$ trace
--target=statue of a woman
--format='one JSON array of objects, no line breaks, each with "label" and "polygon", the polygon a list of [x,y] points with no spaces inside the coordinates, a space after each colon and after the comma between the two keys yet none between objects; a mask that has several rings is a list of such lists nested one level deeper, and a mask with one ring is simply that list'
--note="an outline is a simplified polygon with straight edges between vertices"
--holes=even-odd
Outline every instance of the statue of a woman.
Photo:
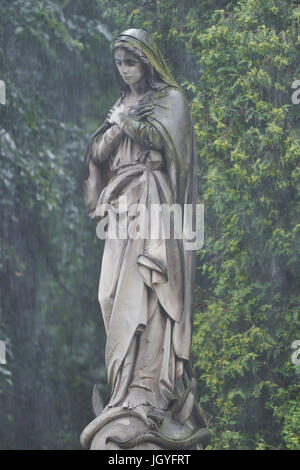
[{"label": "statue of a woman", "polygon": [[[90,218],[98,220],[103,216],[103,207],[111,206],[118,213],[120,196],[126,197],[127,206],[131,214],[127,238],[106,238],[99,287],[99,300],[107,333],[106,364],[111,395],[103,414],[111,409],[131,411],[145,416],[168,413],[174,408],[173,418],[183,423],[190,417],[194,408],[192,380],[187,366],[190,353],[193,306],[193,289],[196,251],[185,249],[184,240],[170,236],[151,238],[153,226],[159,224],[158,220],[149,216],[153,204],[180,205],[183,217],[186,205],[194,207],[197,201],[197,173],[193,126],[188,104],[182,90],[174,80],[158,48],[148,33],[139,29],[129,29],[120,34],[113,43],[113,61],[122,96],[115,104],[103,124],[90,139],[86,156],[86,175],[84,185],[85,198]],[[130,233],[144,233],[146,229],[150,234],[149,238],[131,237]],[[147,212],[139,209],[146,206]]]}]

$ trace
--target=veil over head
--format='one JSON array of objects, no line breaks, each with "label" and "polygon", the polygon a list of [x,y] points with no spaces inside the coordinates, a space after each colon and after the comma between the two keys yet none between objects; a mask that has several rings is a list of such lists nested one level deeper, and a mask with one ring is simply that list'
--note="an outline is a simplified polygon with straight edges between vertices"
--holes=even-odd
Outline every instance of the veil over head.
[{"label": "veil over head", "polygon": [[155,70],[159,75],[161,80],[166,84],[170,86],[180,88],[174,79],[164,59],[160,50],[149,33],[141,29],[134,29],[136,28],[126,30],[117,36],[112,45],[113,50],[119,47],[132,48],[137,55],[144,55]]}]

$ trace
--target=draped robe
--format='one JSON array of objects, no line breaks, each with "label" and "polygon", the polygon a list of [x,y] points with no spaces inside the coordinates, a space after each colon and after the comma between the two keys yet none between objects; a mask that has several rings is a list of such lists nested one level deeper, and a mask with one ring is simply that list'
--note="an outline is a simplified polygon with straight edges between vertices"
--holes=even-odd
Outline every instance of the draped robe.
[{"label": "draped robe", "polygon": [[[106,354],[106,364],[111,394],[109,406],[134,407],[144,403],[165,410],[174,396],[176,360],[189,360],[193,311],[193,291],[196,251],[186,249],[184,239],[142,238],[130,236],[126,239],[106,239],[105,243],[99,287],[99,300],[107,333]],[[159,222],[148,218],[152,204],[179,204],[184,218],[186,204],[192,205],[195,216],[195,205],[197,201],[197,173],[193,125],[188,105],[181,88],[165,84],[161,89],[148,94],[146,100],[154,109],[153,113],[144,120],[135,119],[128,113],[121,114],[118,124],[121,134],[114,139],[112,126],[106,121],[91,137],[86,154],[84,191],[89,217],[94,220],[102,220],[104,204],[109,204],[114,212],[120,213],[118,202],[121,195],[126,196],[130,206],[135,208],[128,230],[136,235],[137,227],[141,232]],[[125,139],[131,139],[134,158],[123,161],[118,152]],[[102,160],[96,158],[99,147],[102,146]],[[142,208],[147,207],[147,216]],[[115,106],[121,104],[119,99]],[[111,133],[111,139],[106,138]]]}]

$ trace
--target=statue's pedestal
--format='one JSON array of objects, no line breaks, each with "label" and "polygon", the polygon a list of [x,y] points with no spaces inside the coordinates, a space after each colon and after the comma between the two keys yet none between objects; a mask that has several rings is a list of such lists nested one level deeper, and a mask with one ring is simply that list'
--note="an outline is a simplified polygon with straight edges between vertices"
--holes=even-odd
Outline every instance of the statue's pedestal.
[{"label": "statue's pedestal", "polygon": [[[141,415],[130,410],[125,410],[119,408],[115,408],[106,411],[92,421],[83,431],[81,435],[81,443],[83,448],[93,450],[122,450],[115,442],[107,442],[108,438],[113,437],[123,441],[130,439],[134,439],[136,435],[142,435],[149,430],[148,423],[144,421]],[[145,442],[129,448],[136,450],[158,450],[163,448],[149,442]]]},{"label": "statue's pedestal", "polygon": [[209,434],[206,428],[201,428],[192,420],[187,421],[185,424],[181,424],[173,419],[167,414],[163,415],[150,415],[132,410],[125,410],[122,408],[112,408],[103,412],[92,421],[83,431],[81,435],[81,444],[84,449],[97,450],[186,450],[198,450],[203,449],[209,438]]}]

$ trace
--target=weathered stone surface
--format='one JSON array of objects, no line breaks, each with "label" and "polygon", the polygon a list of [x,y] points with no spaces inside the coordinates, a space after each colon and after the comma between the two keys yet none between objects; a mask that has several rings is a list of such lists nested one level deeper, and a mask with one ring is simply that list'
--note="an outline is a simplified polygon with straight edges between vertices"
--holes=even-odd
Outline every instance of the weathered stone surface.
[{"label": "weathered stone surface", "polygon": [[[83,448],[93,450],[119,450],[122,448],[111,442],[106,443],[106,439],[111,436],[117,437],[118,439],[123,440],[133,438],[138,434],[144,434],[149,428],[148,423],[137,413],[133,411],[128,411],[116,408],[107,411],[93,420],[84,430],[81,435],[81,443]],[[163,448],[151,443],[143,443],[132,448],[135,450],[157,450]]]},{"label": "weathered stone surface", "polygon": [[181,423],[175,420],[167,413],[149,411],[147,415],[145,409],[140,409],[138,412],[133,410],[125,410],[120,408],[108,409],[95,419],[86,427],[81,436],[81,443],[84,448],[94,450],[176,450],[201,449],[207,445],[209,438],[209,434],[206,427],[201,427],[201,421],[197,420],[191,416],[185,423]]},{"label": "weathered stone surface", "polygon": [[[103,255],[98,295],[107,336],[105,355],[110,396],[103,412],[101,398],[94,388],[93,407],[98,416],[82,431],[81,442],[85,449],[189,449],[205,446],[208,436],[205,423],[195,403],[195,385],[189,365],[193,315],[193,293],[195,274],[197,243],[191,242],[193,227],[191,212],[196,212],[197,196],[197,159],[193,124],[189,106],[183,91],[173,78],[157,46],[148,32],[138,29],[129,29],[117,36],[112,46],[115,70],[121,85],[121,96],[108,114],[103,124],[91,137],[86,153],[84,191],[89,217],[102,223],[107,212],[108,232],[113,232],[106,237]],[[153,207],[180,209],[181,223],[175,222],[170,213],[160,216],[160,211],[153,216]],[[122,236],[116,234],[115,228],[126,215],[126,224],[122,226]]]}]

